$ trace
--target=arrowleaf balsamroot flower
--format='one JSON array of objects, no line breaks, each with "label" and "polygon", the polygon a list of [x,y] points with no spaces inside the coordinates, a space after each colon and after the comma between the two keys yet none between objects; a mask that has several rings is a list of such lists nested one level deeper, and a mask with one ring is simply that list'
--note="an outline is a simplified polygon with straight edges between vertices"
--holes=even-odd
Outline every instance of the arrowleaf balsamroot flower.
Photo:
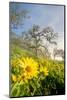
[{"label": "arrowleaf balsamroot flower", "polygon": [[40,72],[43,72],[45,76],[48,76],[48,69],[46,67],[42,67],[41,65]]},{"label": "arrowleaf balsamroot flower", "polygon": [[23,64],[22,65],[24,72],[23,74],[25,74],[28,80],[29,79],[30,79],[34,77],[37,77],[38,73],[38,64],[35,60],[34,62],[34,59],[30,58],[26,57],[28,58],[23,58],[22,60]]}]

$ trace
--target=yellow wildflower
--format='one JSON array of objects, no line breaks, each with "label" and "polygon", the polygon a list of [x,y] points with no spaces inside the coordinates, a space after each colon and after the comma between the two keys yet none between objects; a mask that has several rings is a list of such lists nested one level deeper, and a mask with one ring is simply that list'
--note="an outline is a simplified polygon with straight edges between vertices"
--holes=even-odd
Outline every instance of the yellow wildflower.
[{"label": "yellow wildflower", "polygon": [[16,82],[17,80],[17,79],[16,75],[12,74],[11,78],[12,76],[12,81]]},{"label": "yellow wildflower", "polygon": [[[21,72],[19,76],[18,74],[17,81],[21,82],[19,81],[28,81],[26,80],[30,79],[34,77],[37,77],[38,75],[38,64],[35,60],[30,57],[31,58],[26,57],[24,58],[17,58],[12,60],[11,65],[14,66],[21,67]],[[16,76],[12,75],[12,80],[15,81],[16,81]]]},{"label": "yellow wildflower", "polygon": [[26,73],[23,74],[18,76],[18,82],[22,83],[23,82],[28,82],[27,78]]},{"label": "yellow wildflower", "polygon": [[41,65],[40,72],[43,72],[45,76],[48,76],[48,69],[46,67],[42,67]]},{"label": "yellow wildflower", "polygon": [[31,79],[33,77],[37,77],[38,71],[38,63],[31,58],[26,57],[28,58],[23,58],[23,66],[22,66],[24,70],[24,74],[26,74],[27,79]]}]

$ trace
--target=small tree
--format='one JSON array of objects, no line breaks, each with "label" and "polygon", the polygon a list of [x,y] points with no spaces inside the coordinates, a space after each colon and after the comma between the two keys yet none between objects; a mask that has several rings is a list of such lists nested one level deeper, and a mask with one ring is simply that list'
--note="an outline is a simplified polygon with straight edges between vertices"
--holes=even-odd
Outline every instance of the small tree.
[{"label": "small tree", "polygon": [[20,5],[19,5],[16,3],[11,3],[9,4],[9,8],[10,16],[9,14],[10,20],[10,31],[12,29],[16,29],[20,26],[24,24],[24,19],[28,17],[27,15],[29,11],[24,9],[20,10],[18,9],[20,9]]},{"label": "small tree", "polygon": [[54,60],[56,56],[58,56],[62,58],[63,60],[64,58],[64,53],[63,49],[60,49],[54,48],[53,52],[54,56]]},{"label": "small tree", "polygon": [[15,3],[13,2],[14,3],[10,2],[9,7],[9,16],[10,24],[9,22],[10,28],[10,43],[12,44],[19,45],[20,46],[22,42],[20,39],[20,36],[16,34],[14,30],[18,30],[19,27],[23,26],[24,22],[26,18],[29,18],[28,13],[30,12],[26,9],[21,9],[20,11],[20,4]]}]

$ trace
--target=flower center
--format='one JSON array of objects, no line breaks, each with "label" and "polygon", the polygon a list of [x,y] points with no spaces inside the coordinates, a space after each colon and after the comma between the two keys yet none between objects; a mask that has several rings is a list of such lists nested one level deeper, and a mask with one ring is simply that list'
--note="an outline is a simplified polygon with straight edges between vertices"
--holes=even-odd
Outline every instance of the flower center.
[{"label": "flower center", "polygon": [[27,66],[26,69],[27,72],[31,72],[31,70],[32,70],[30,66]]}]

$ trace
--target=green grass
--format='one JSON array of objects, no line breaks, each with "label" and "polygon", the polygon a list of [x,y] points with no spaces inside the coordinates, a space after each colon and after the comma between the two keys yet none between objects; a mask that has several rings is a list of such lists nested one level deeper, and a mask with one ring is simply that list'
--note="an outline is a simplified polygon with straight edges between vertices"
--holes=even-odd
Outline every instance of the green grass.
[{"label": "green grass", "polygon": [[31,57],[36,59],[37,58],[33,51],[24,49],[24,48],[19,47],[15,45],[13,45],[11,46],[11,50],[10,54],[11,56],[15,56],[20,57],[20,56],[25,57]]},{"label": "green grass", "polygon": [[31,57],[36,60],[37,60],[40,65],[43,66],[47,67],[48,71],[49,71],[49,75],[45,78],[41,79],[41,77],[40,75],[38,81],[37,79],[29,80],[28,84],[26,83],[23,85],[21,85],[17,84],[17,85],[12,83],[12,89],[14,86],[14,88],[11,95],[9,96],[15,96],[13,97],[22,96],[32,96],[37,95],[35,96],[40,95],[52,95],[63,94],[65,93],[65,89],[64,76],[64,61],[57,61],[49,59],[41,58],[36,57],[34,53],[34,52],[24,49],[14,45],[12,45],[11,50],[11,54],[10,58],[11,60],[14,56],[17,57],[22,57],[20,56],[25,57]]}]

